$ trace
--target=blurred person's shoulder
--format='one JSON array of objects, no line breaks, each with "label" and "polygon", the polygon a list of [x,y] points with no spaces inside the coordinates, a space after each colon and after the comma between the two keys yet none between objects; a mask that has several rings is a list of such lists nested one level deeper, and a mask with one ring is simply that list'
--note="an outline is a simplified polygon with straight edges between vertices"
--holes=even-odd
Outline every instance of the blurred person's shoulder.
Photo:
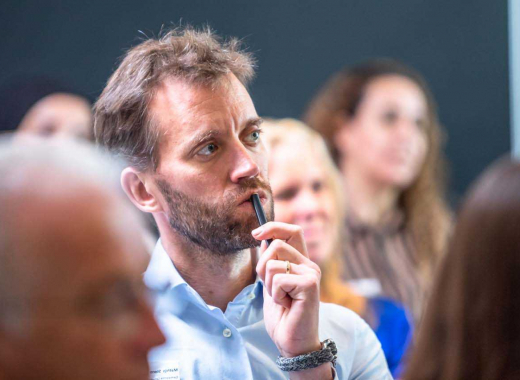
[{"label": "blurred person's shoulder", "polygon": [[326,303],[320,302],[320,321],[319,334],[322,341],[329,338],[335,341],[338,351],[338,358],[337,362],[338,378],[344,378],[341,376],[348,376],[348,378],[365,379],[392,379],[380,343],[372,329],[368,325],[360,316],[353,311],[337,304]]}]

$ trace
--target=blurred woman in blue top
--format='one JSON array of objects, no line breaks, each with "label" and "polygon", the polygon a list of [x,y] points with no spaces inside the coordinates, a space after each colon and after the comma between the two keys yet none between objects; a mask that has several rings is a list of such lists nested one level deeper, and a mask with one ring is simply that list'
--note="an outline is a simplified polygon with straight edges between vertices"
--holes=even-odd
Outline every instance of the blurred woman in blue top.
[{"label": "blurred woman in blue top", "polygon": [[310,258],[321,266],[322,272],[321,301],[339,304],[354,311],[364,318],[374,330],[382,345],[390,370],[394,376],[400,372],[400,363],[408,345],[412,327],[402,306],[388,299],[382,298],[366,298],[356,294],[348,284],[341,280],[341,228],[344,217],[344,208],[340,176],[328,152],[324,141],[318,134],[299,121],[288,119],[266,121],[262,126],[270,152],[269,167],[270,178],[275,204],[275,217],[278,221],[300,225],[304,230],[305,238]]}]

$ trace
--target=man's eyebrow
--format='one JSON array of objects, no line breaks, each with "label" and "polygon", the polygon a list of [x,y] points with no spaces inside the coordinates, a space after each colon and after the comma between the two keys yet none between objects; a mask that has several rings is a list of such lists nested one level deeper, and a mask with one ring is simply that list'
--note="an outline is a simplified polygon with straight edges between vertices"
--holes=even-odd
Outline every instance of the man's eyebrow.
[{"label": "man's eyebrow", "polygon": [[216,130],[210,130],[208,131],[204,131],[197,133],[196,133],[186,142],[186,146],[193,146],[198,145],[204,142],[212,139],[222,134],[220,131]]},{"label": "man's eyebrow", "polygon": [[253,125],[259,126],[265,121],[260,117],[256,117],[248,120],[245,127],[249,127]]},{"label": "man's eyebrow", "polygon": [[[182,145],[189,147],[194,147],[199,145],[205,142],[213,139],[223,134],[218,130],[210,130],[208,131],[204,131],[196,133]],[[250,119],[245,123],[245,127],[242,129],[246,129],[250,127],[255,125],[257,126],[261,125],[264,121],[261,117],[255,117]]]},{"label": "man's eyebrow", "polygon": [[[195,134],[187,141],[187,145],[197,145],[213,138],[217,137],[223,133],[218,130],[210,130],[208,131],[203,131]],[[261,117],[256,117],[248,120],[245,125],[244,129],[254,125],[260,126],[264,121]]]}]

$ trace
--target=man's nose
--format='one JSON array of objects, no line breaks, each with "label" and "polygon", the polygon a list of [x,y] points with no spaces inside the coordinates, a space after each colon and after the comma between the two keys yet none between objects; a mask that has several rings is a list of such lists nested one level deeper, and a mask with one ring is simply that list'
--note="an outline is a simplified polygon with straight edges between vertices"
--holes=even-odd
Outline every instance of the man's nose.
[{"label": "man's nose", "polygon": [[230,174],[231,182],[238,183],[241,179],[246,178],[254,177],[258,175],[260,171],[258,164],[257,164],[251,151],[241,144],[234,150],[231,160],[232,160],[232,165]]}]

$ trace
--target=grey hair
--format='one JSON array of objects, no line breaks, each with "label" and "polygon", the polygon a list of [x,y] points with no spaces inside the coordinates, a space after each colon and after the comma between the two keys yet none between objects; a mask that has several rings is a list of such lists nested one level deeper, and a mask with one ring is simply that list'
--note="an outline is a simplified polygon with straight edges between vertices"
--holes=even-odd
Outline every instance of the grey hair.
[{"label": "grey hair", "polygon": [[32,232],[14,230],[13,224],[16,216],[23,212],[30,218],[37,217],[31,214],[30,207],[20,211],[20,206],[38,197],[44,199],[66,197],[85,189],[94,187],[118,195],[125,200],[119,181],[122,164],[113,159],[107,154],[94,147],[86,142],[41,140],[36,138],[26,141],[21,141],[17,138],[1,137],[0,142],[0,309],[0,324],[16,328],[19,324],[17,320],[16,313],[12,313],[9,307],[11,301],[19,299],[27,285],[24,281],[30,281],[31,273],[20,273],[18,238]]}]

